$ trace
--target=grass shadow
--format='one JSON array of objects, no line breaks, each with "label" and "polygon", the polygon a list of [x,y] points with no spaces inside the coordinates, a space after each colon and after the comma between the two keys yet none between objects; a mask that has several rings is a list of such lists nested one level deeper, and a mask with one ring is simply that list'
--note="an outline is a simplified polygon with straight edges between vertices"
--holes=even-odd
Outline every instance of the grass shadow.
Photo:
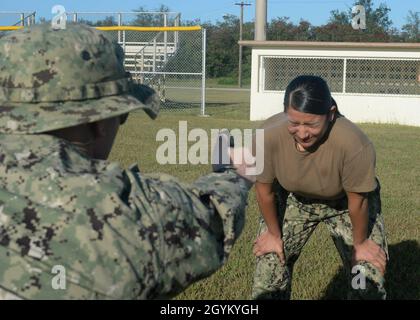
[{"label": "grass shadow", "polygon": [[[389,246],[389,252],[390,260],[387,267],[387,271],[385,276],[387,295],[387,299],[392,300],[420,300],[420,245],[415,240],[407,240]],[[345,272],[343,267],[341,267],[328,286],[321,299],[330,300],[345,299],[346,295],[347,281]]]}]

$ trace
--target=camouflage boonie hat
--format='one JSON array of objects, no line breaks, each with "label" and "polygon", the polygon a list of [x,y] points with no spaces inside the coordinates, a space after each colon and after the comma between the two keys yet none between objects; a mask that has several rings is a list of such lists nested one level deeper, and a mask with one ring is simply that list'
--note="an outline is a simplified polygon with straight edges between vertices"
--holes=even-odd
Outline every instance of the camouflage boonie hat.
[{"label": "camouflage boonie hat", "polygon": [[39,133],[96,121],[124,114],[137,109],[144,109],[153,120],[159,112],[159,101],[152,88],[134,83],[123,65],[124,52],[117,42],[109,38],[107,34],[85,25],[75,24],[67,24],[66,30],[53,30],[50,24],[42,24],[12,32],[0,38],[0,133],[21,134]]}]

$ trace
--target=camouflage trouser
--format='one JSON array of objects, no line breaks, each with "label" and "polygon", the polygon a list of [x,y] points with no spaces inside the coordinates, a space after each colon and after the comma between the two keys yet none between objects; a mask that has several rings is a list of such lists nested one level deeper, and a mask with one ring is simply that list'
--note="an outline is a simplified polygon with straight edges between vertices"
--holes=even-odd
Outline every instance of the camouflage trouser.
[{"label": "camouflage trouser", "polygon": [[[290,299],[293,267],[299,256],[303,247],[319,223],[324,222],[328,228],[345,267],[348,281],[348,299],[386,299],[386,292],[384,286],[384,278],[377,268],[365,261],[360,261],[357,267],[352,270],[352,245],[353,241],[352,226],[347,206],[347,198],[335,201],[316,201],[289,194],[277,183],[275,183],[278,214],[279,221],[284,222],[281,224],[286,262],[285,266],[281,266],[276,254],[270,253],[257,258],[252,294],[252,299]],[[369,211],[369,223],[368,230],[369,238],[382,247],[388,256],[388,251],[381,208],[380,189],[379,180],[375,191],[371,192],[368,197]],[[261,217],[259,235],[266,230],[266,225]],[[362,271],[365,277],[364,282],[356,281],[358,285],[354,285],[356,277],[362,276]],[[360,289],[361,283],[365,283],[365,289]]]},{"label": "camouflage trouser", "polygon": [[12,293],[2,289],[1,287],[0,289],[0,301],[3,300],[22,300],[22,298],[21,298],[16,295]]}]

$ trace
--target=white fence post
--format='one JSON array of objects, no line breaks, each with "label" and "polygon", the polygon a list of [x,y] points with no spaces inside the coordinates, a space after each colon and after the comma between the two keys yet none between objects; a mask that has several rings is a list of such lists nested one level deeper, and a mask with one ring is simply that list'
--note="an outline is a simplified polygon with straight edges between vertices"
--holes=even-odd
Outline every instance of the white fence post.
[{"label": "white fence post", "polygon": [[[166,64],[167,60],[167,48],[168,38],[168,34],[166,30],[164,33],[164,61]],[[167,17],[168,19],[166,12],[164,15],[164,27],[167,27],[168,25]]]},{"label": "white fence post", "polygon": [[[120,13],[118,13],[118,26],[121,26],[122,24],[122,14]],[[121,31],[118,31],[118,42],[121,43]]]},{"label": "white fence post", "polygon": [[154,38],[153,45],[153,72],[156,72],[156,65],[157,49],[157,42],[156,38]]},{"label": "white fence post", "polygon": [[202,88],[201,107],[201,116],[205,116],[206,96],[206,29],[203,28],[202,33]]}]

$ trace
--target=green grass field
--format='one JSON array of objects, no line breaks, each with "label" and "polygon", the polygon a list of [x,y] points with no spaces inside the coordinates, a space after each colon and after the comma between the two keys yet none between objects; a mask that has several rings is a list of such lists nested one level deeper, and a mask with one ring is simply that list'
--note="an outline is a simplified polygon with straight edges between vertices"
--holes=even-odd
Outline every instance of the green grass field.
[{"label": "green grass field", "polygon": [[[360,126],[375,144],[377,155],[377,174],[382,184],[382,204],[389,244],[390,262],[387,269],[386,284],[389,299],[420,299],[420,128],[394,125],[360,124]],[[157,120],[152,121],[143,113],[133,113],[119,132],[110,160],[119,162],[125,167],[136,161],[143,172],[164,172],[189,182],[210,171],[210,165],[159,165],[155,158],[156,149],[160,144],[155,139],[157,131],[162,128],[170,128],[177,133],[179,120],[188,120],[188,129],[201,128],[207,130],[219,128],[256,128],[261,123],[248,121],[249,109],[249,92],[225,92],[209,91],[207,113],[211,117],[198,117],[199,109],[192,109],[176,112],[163,111]],[[245,229],[236,244],[227,264],[210,277],[194,284],[176,298],[178,299],[250,299],[255,260],[252,254],[252,243],[256,234],[259,215],[254,189],[250,192]],[[305,247],[295,267],[294,274],[292,299],[343,299],[347,295],[344,291],[345,280],[340,258],[325,227],[321,225],[315,232]]]}]

